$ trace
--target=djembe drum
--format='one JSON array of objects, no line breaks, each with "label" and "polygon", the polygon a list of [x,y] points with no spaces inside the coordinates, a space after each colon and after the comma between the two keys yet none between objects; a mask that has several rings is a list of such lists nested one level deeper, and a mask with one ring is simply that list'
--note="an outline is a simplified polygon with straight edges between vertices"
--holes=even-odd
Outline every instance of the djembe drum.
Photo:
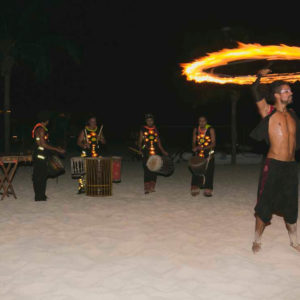
[{"label": "djembe drum", "polygon": [[147,168],[152,172],[154,172],[162,175],[167,176],[171,175],[174,171],[174,164],[172,159],[169,156],[165,156],[153,155],[149,157],[146,164]]},{"label": "djembe drum", "polygon": [[121,181],[121,167],[122,157],[117,156],[113,156],[112,159],[112,170],[113,182],[116,183],[120,183]]},{"label": "djembe drum", "polygon": [[86,170],[86,195],[95,197],[100,196],[100,197],[107,196],[112,196],[112,158],[85,158]]},{"label": "djembe drum", "polygon": [[210,159],[212,158],[214,154],[214,150],[212,150],[209,152],[209,156],[207,158],[196,156],[191,157],[188,164],[191,171],[194,175],[199,176],[203,178],[203,184],[205,184],[206,180],[206,173]]},{"label": "djembe drum", "polygon": [[189,159],[189,164],[188,162],[189,167],[193,174],[198,176],[203,175],[205,175],[209,160],[210,159],[202,157],[196,156],[194,156]]},{"label": "djembe drum", "polygon": [[50,155],[47,162],[48,172],[48,176],[51,177],[56,177],[65,173],[65,169],[63,164],[59,157],[55,155]]},{"label": "djembe drum", "polygon": [[86,171],[85,165],[85,161],[83,157],[72,157],[71,160],[71,175],[73,179],[78,179],[85,175]]}]

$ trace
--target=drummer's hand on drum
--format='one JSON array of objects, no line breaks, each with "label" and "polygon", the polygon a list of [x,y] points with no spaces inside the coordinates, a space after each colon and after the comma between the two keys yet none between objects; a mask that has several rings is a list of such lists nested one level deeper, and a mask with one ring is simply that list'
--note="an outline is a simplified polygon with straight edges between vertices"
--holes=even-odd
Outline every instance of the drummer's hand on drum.
[{"label": "drummer's hand on drum", "polygon": [[197,146],[196,146],[192,148],[192,151],[195,152],[199,151],[199,147]]},{"label": "drummer's hand on drum", "polygon": [[164,156],[168,156],[169,155],[168,152],[164,151],[162,153]]},{"label": "drummer's hand on drum", "polygon": [[57,150],[57,152],[61,154],[65,154],[66,153],[65,149],[63,149],[60,147],[58,147]]},{"label": "drummer's hand on drum", "polygon": [[90,144],[86,143],[83,145],[84,150],[85,149],[89,149],[90,148]]}]

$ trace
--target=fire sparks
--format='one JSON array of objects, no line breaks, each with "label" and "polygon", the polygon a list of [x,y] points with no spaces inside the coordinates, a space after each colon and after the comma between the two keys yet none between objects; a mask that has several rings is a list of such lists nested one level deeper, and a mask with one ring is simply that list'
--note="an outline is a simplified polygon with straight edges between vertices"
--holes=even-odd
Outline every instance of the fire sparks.
[{"label": "fire sparks", "polygon": [[[203,57],[198,59],[191,63],[180,64],[183,68],[182,74],[186,76],[188,80],[198,82],[198,83],[207,82],[222,84],[237,84],[242,85],[251,84],[256,80],[256,76],[252,75],[242,76],[235,76],[233,77],[211,73],[205,70],[212,69],[216,67],[225,65],[232,62],[244,60],[300,60],[300,47],[289,46],[285,45],[268,45],[264,46],[259,44],[246,44],[238,42],[238,48],[230,49],[223,49],[217,52],[210,53]],[[300,72],[294,73],[282,73],[278,74],[274,73],[263,77],[261,81],[263,83],[270,83],[276,80],[284,80],[292,83],[296,81],[300,80]]]}]

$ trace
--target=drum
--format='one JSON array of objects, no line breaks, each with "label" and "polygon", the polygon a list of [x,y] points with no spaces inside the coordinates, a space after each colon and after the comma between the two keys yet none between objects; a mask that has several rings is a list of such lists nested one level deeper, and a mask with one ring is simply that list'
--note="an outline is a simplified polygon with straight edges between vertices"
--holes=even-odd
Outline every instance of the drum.
[{"label": "drum", "polygon": [[85,191],[87,196],[101,197],[106,196],[112,196],[112,158],[102,158],[96,157],[98,158],[85,158],[86,170],[86,187]]},{"label": "drum", "polygon": [[146,164],[147,168],[152,172],[158,173],[165,176],[171,175],[174,171],[174,164],[172,159],[169,156],[165,156],[153,155],[149,157]]},{"label": "drum", "polygon": [[189,167],[193,174],[198,176],[203,175],[205,175],[209,160],[209,158],[205,158],[197,156],[194,156],[189,159],[189,164],[188,162]]},{"label": "drum", "polygon": [[114,183],[120,183],[121,181],[121,165],[122,157],[117,156],[113,156],[112,159],[112,173],[113,179],[112,179]]},{"label": "drum", "polygon": [[85,161],[83,157],[72,157],[71,160],[71,175],[73,179],[78,179],[82,177],[85,173],[86,171],[85,165]]},{"label": "drum", "polygon": [[56,177],[65,173],[65,169],[63,164],[59,157],[55,155],[50,155],[47,162],[48,166],[48,176],[51,177]]}]

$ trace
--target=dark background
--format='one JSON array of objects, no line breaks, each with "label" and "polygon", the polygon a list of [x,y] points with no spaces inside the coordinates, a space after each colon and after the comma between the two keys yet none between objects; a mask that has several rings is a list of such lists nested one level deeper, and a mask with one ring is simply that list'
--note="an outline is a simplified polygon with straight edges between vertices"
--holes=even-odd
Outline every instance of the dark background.
[{"label": "dark background", "polygon": [[[82,52],[80,65],[75,64],[67,54],[61,51],[51,52],[52,72],[44,82],[38,82],[29,66],[20,65],[15,68],[12,79],[11,102],[12,111],[13,135],[21,131],[28,139],[38,111],[46,109],[57,113],[61,112],[70,113],[70,135],[76,135],[90,112],[95,113],[104,125],[105,133],[109,143],[126,142],[131,130],[137,130],[143,122],[144,114],[150,112],[154,114],[166,144],[190,148],[191,129],[200,113],[207,115],[210,123],[216,126],[220,145],[230,144],[230,102],[228,98],[228,89],[238,89],[241,93],[241,98],[238,104],[238,126],[239,144],[252,144],[248,137],[249,132],[259,120],[248,86],[225,86],[223,95],[214,96],[214,91],[220,87],[210,84],[201,85],[188,82],[181,75],[179,63],[188,62],[209,52],[216,51],[226,47],[235,47],[237,39],[243,42],[256,42],[264,44],[285,44],[300,46],[297,10],[289,6],[281,7],[272,3],[266,8],[254,2],[248,3],[244,2],[237,6],[226,3],[220,5],[217,1],[211,5],[198,1],[180,1],[179,5],[174,1],[123,1],[61,0],[59,5],[48,5],[47,13],[49,17],[50,31],[62,35],[76,43]],[[264,62],[256,62],[221,70],[225,72],[253,74],[260,68],[264,66]],[[273,67],[274,71],[299,70],[299,65],[295,62],[276,62]],[[300,106],[297,102],[299,88],[297,82],[293,87],[295,100],[294,109],[300,113]],[[17,8],[25,6],[31,1],[11,1]],[[3,99],[3,82],[0,82],[0,99]],[[3,136],[3,126],[1,122],[1,136]]]}]

